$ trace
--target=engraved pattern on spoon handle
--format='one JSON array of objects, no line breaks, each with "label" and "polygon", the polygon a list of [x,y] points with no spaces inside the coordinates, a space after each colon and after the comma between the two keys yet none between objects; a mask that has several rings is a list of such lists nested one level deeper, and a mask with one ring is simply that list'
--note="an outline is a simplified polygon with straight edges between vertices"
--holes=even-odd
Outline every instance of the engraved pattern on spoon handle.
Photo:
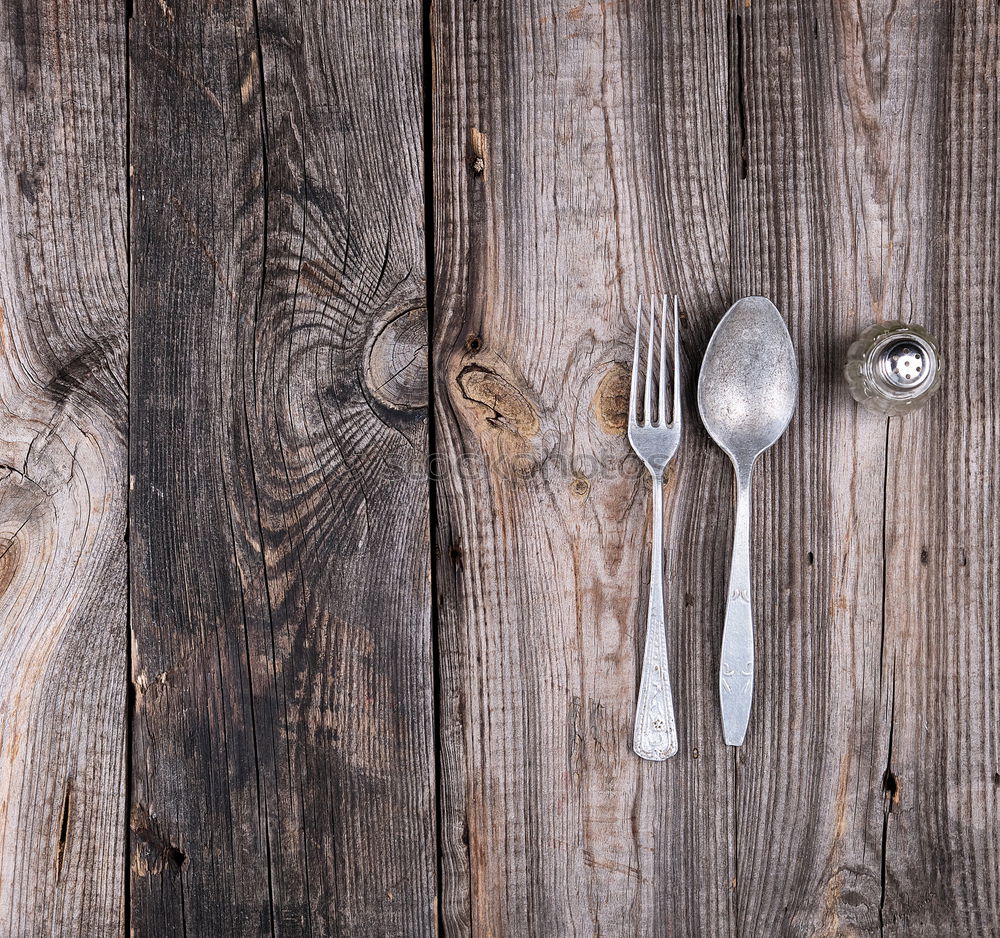
[{"label": "engraved pattern on spoon handle", "polygon": [[653,761],[663,761],[678,752],[677,732],[670,681],[663,604],[663,493],[662,478],[654,473],[653,482],[653,542],[646,638],[633,744],[634,751],[642,758]]},{"label": "engraved pattern on spoon handle", "polygon": [[752,700],[754,677],[754,648],[750,556],[750,472],[742,473],[737,470],[737,499],[733,546],[720,667],[720,699],[725,743],[734,746],[742,745],[747,729]]}]

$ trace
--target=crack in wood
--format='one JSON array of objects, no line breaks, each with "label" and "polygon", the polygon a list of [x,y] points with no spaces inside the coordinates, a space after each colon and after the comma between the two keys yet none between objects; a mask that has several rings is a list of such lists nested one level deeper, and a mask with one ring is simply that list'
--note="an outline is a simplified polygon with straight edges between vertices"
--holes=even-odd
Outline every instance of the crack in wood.
[{"label": "crack in wood", "polygon": [[64,796],[61,808],[59,823],[59,836],[56,857],[56,876],[57,880],[61,879],[63,866],[69,831],[71,810],[72,786],[72,780],[68,779],[65,786]]}]

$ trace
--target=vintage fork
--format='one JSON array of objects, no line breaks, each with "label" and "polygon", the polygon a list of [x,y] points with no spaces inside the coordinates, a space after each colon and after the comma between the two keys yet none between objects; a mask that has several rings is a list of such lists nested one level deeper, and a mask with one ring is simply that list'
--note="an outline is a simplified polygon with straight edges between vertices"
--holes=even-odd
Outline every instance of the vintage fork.
[{"label": "vintage fork", "polygon": [[[632,447],[652,475],[653,519],[652,555],[646,639],[633,742],[634,752],[644,759],[662,761],[679,751],[669,674],[663,600],[663,476],[665,468],[678,449],[681,432],[680,381],[678,314],[678,298],[673,296],[673,394],[671,422],[666,422],[666,325],[668,298],[663,295],[660,316],[656,316],[653,298],[649,300],[649,322],[642,418],[640,422],[638,387],[643,318],[641,297],[638,306],[629,408],[628,437]],[[654,378],[653,369],[657,319],[659,319],[659,358],[656,421],[652,409]]]}]

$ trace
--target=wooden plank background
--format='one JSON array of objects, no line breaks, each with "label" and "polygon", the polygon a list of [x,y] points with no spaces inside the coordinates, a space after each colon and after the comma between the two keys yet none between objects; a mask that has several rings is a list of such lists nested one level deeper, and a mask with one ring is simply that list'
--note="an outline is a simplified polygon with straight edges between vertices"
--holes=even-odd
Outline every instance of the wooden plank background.
[{"label": "wooden plank background", "polygon": [[[468,936],[890,936],[924,938],[1000,934],[1000,665],[997,294],[1000,283],[1000,7],[986,2],[729,0],[725,2],[372,0],[291,5],[275,0],[10,1],[0,11],[0,935],[17,936]],[[722,745],[715,686],[732,515],[731,468],[699,425],[692,392],[711,329],[735,296],[768,294],[787,318],[802,370],[801,403],[787,435],[761,462],[755,484],[754,559],[760,673],[746,746]],[[666,606],[681,752],[666,764],[643,763],[630,752],[648,565],[649,486],[624,437],[632,307],[642,291],[681,294],[685,438],[666,491]],[[870,320],[919,321],[940,338],[946,370],[941,393],[919,414],[889,420],[857,410],[838,374],[848,345]]]},{"label": "wooden plank background", "polygon": [[300,10],[238,2],[205,5],[194,1],[137,7],[130,24],[132,216],[131,557],[132,683],[131,922],[138,934],[379,936],[426,933],[433,929],[435,853],[427,451],[419,6],[394,2]]},{"label": "wooden plank background", "polygon": [[0,489],[0,933],[12,936],[118,935],[124,931],[126,807],[127,656],[128,222],[124,157],[128,107],[125,77],[125,22],[120,10],[105,0],[87,0],[71,6],[46,0],[35,4],[4,3],[0,11]]}]

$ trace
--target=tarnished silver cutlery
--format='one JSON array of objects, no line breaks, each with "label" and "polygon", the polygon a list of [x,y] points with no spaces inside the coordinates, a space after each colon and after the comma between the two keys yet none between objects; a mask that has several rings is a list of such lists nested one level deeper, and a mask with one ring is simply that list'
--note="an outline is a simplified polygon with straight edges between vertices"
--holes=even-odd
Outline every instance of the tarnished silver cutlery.
[{"label": "tarnished silver cutlery", "polygon": [[[754,640],[750,552],[751,478],[756,459],[779,439],[790,422],[798,397],[798,368],[787,326],[773,303],[764,297],[744,297],[732,305],[715,329],[705,353],[698,382],[698,409],[708,433],[730,458],[735,470],[736,507],[732,554],[720,664],[719,687],[724,739],[728,745],[741,746],[747,732],[754,685]],[[651,474],[653,505],[652,554],[646,636],[633,741],[634,752],[646,760],[663,761],[679,750],[669,671],[663,596],[663,479],[665,469],[678,450],[681,436],[680,373],[678,299],[674,296],[672,354],[668,356],[668,297],[638,303],[629,404],[628,440]],[[668,422],[668,384],[672,399]]]},{"label": "tarnished silver cutlery", "polygon": [[718,324],[706,350],[698,385],[698,407],[704,425],[714,440],[730,456],[736,475],[736,513],[732,557],[720,665],[719,687],[725,743],[735,746],[742,745],[748,726],[754,679],[754,645],[750,551],[751,472],[758,456],[778,440],[790,422],[798,396],[798,372],[795,355],[786,325],[776,307],[765,297],[747,297],[737,300]]},{"label": "tarnished silver cutlery", "polygon": [[673,301],[672,404],[669,423],[667,419],[667,327],[668,297],[664,296],[658,300],[648,299],[644,388],[640,403],[639,377],[643,339],[643,301],[638,304],[628,419],[628,438],[633,449],[648,469],[652,478],[653,520],[651,570],[645,647],[633,742],[634,751],[645,760],[662,761],[679,751],[669,672],[663,600],[663,472],[676,453],[681,438],[680,370],[677,296]]}]

